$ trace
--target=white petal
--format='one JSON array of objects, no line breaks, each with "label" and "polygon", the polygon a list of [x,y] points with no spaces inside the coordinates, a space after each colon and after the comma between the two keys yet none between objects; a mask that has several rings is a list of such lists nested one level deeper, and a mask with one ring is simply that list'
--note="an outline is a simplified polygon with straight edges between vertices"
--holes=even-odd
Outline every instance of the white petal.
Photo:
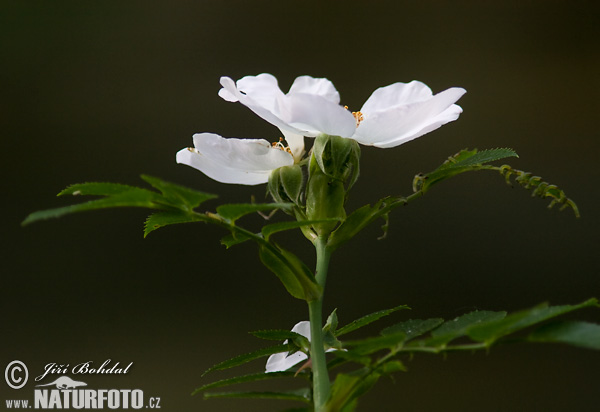
[{"label": "white petal", "polygon": [[313,78],[309,76],[298,76],[295,80],[290,89],[288,94],[302,93],[318,95],[335,104],[339,104],[340,100],[340,97],[332,82],[324,78]]},{"label": "white petal", "polygon": [[300,321],[302,322],[298,322],[292,329],[292,333],[293,332],[297,333],[305,337],[310,341],[311,337],[310,326],[310,321]]},{"label": "white petal", "polygon": [[226,139],[218,135],[210,133],[200,133],[193,136],[195,149],[183,149],[177,153],[176,159],[178,163],[186,164],[199,170],[214,180],[224,183],[255,185],[267,182],[272,170],[295,163],[290,153],[272,147],[268,141],[261,139]]},{"label": "white petal", "polygon": [[371,145],[383,148],[394,147],[423,135],[449,122],[457,119],[462,110],[459,106],[454,104],[466,91],[461,88],[451,88],[434,96],[428,100],[415,103],[404,106],[397,106],[373,113],[363,112],[364,118],[352,138],[364,145]]},{"label": "white petal", "polygon": [[285,130],[281,130],[288,145],[296,162],[300,160],[305,151],[304,148],[305,147],[304,142],[304,136],[292,133]]},{"label": "white petal", "polygon": [[273,354],[267,359],[266,368],[265,368],[267,373],[285,371],[297,364],[308,358],[306,354],[299,351],[289,355],[285,352]]},{"label": "white petal", "polygon": [[286,111],[283,118],[289,125],[296,129],[305,131],[302,134],[313,137],[321,133],[344,137],[349,137],[354,134],[356,127],[356,121],[350,112],[339,105],[327,100],[321,96],[301,93],[297,93],[285,96],[284,103]]},{"label": "white petal", "polygon": [[248,76],[239,80],[237,84],[245,88],[241,89],[228,77],[222,77],[220,82],[223,87],[219,92],[219,96],[228,101],[233,102],[238,101],[250,109],[256,114],[268,122],[281,129],[285,129],[295,133],[302,134],[300,130],[295,129],[290,126],[278,116],[281,100],[285,96],[278,87],[276,79],[268,73],[256,76]]},{"label": "white petal", "polygon": [[[284,352],[274,354],[269,357],[266,364],[266,372],[273,372],[284,371],[308,358],[306,354],[300,351],[298,351],[291,354]],[[310,321],[301,321],[292,328],[292,332],[295,332],[305,337],[310,341],[311,334],[310,331]],[[284,343],[287,343],[287,339]]]},{"label": "white petal", "polygon": [[389,109],[396,106],[403,106],[427,100],[433,96],[431,89],[423,83],[418,81],[412,81],[409,83],[402,83],[400,82],[376,89],[362,107],[360,112],[367,113],[374,113],[380,111]]}]

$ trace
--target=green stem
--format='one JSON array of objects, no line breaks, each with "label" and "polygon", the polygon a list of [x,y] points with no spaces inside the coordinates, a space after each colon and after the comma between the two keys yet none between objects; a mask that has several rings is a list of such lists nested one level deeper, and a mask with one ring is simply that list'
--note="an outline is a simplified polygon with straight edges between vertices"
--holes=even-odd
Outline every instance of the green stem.
[{"label": "green stem", "polygon": [[[329,398],[330,384],[325,356],[322,327],[323,327],[322,312],[323,293],[319,299],[308,302],[311,334],[311,356],[313,375],[313,399],[315,412],[323,411],[325,404]],[[322,287],[324,292],[330,256],[330,251],[326,248],[327,238],[319,237],[315,243],[317,256],[316,271],[316,279],[318,284]]]}]

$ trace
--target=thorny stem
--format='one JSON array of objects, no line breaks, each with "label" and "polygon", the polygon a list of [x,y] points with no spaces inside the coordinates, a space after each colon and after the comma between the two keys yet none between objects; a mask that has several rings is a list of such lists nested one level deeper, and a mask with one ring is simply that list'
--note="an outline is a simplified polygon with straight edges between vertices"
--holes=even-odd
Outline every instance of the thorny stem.
[{"label": "thorny stem", "polygon": [[[322,327],[322,311],[323,293],[319,299],[308,301],[311,336],[311,358],[313,374],[313,400],[315,412],[324,411],[324,407],[329,397],[330,388],[330,384],[325,356]],[[322,237],[318,237],[315,243],[317,256],[316,271],[316,279],[318,284],[322,287],[324,292],[330,256],[331,252],[326,248],[327,239]]]}]

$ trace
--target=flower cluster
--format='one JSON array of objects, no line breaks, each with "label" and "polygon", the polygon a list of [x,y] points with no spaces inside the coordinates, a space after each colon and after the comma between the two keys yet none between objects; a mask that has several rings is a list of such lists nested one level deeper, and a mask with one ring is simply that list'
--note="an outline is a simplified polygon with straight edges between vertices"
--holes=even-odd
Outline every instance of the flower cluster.
[{"label": "flower cluster", "polygon": [[246,139],[224,138],[214,133],[198,133],[193,136],[194,148],[183,149],[177,153],[177,162],[196,168],[211,178],[223,183],[254,185],[266,183],[273,170],[298,163],[305,153],[304,138],[328,135],[351,139],[363,145],[385,148],[394,147],[419,137],[451,121],[455,121],[463,110],[455,103],[466,91],[461,88],[451,88],[434,95],[429,87],[418,81],[406,83],[395,83],[375,90],[358,112],[352,112],[340,104],[340,95],[328,79],[303,76],[296,78],[287,94],[282,93],[274,76],[264,73],[256,76],[247,76],[235,82],[230,77],[222,77],[219,95],[228,102],[239,102],[279,129],[285,138],[272,144],[263,139]]}]

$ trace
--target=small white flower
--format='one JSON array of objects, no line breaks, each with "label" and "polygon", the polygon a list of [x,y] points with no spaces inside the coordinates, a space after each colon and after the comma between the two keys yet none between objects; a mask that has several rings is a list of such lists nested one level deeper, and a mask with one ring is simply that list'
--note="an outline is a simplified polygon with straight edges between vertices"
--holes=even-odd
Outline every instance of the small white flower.
[{"label": "small white flower", "polygon": [[295,161],[294,153],[299,153],[298,158],[304,150],[303,136],[295,136],[288,134],[289,139],[287,148],[280,142],[272,144],[263,139],[247,139],[225,138],[213,133],[200,133],[193,136],[194,148],[181,149],[176,156],[177,163],[185,164],[201,171],[209,177],[217,181],[224,183],[251,185],[266,183],[272,171],[283,166],[293,165]]},{"label": "small white flower", "polygon": [[461,88],[450,88],[434,96],[429,86],[417,81],[406,83],[397,83],[377,89],[364,104],[360,111],[351,113],[339,104],[339,94],[331,82],[324,78],[317,79],[307,76],[298,77],[286,95],[278,87],[276,78],[269,74],[261,74],[257,76],[246,76],[235,83],[228,77],[222,77],[219,95],[227,101],[242,103],[261,117],[284,131],[300,135],[313,137],[321,133],[351,138],[362,144],[384,148],[394,147],[423,135],[451,121],[455,121],[463,110],[455,103],[466,91]]},{"label": "small white flower", "polygon": [[[269,357],[266,364],[266,373],[285,371],[297,364],[309,358],[304,352],[298,351],[291,354],[284,352],[274,354]],[[292,332],[295,332],[305,337],[310,341],[311,334],[310,331],[310,321],[301,321],[292,328]],[[287,339],[283,344],[287,344]]]},{"label": "small white flower", "polygon": [[[266,364],[266,373],[285,371],[297,364],[309,358],[303,351],[298,351],[291,354],[284,352],[274,354],[269,357]],[[292,328],[292,332],[295,332],[307,338],[310,342],[311,338],[310,325],[310,321],[301,321]],[[325,352],[330,352],[337,349],[331,348]],[[287,339],[283,344],[287,344]]]}]

